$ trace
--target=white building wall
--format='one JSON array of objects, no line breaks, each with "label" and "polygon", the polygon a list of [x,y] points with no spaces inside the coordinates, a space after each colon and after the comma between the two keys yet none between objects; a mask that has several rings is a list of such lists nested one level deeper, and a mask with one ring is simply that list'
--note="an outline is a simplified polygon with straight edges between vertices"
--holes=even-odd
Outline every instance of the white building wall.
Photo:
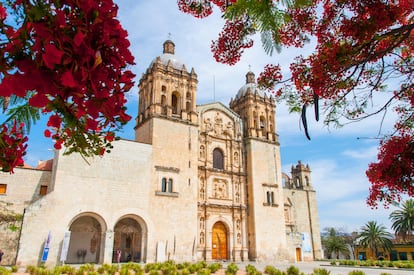
[{"label": "white building wall", "polygon": [[114,143],[114,150],[103,157],[96,157],[88,160],[89,164],[78,155],[63,156],[61,152],[55,159],[56,169],[54,191],[48,194],[29,206],[24,217],[17,262],[23,266],[37,264],[42,252],[45,239],[50,231],[52,236],[47,264],[54,265],[59,261],[61,243],[65,232],[69,230],[70,225],[77,216],[83,213],[93,213],[99,216],[105,221],[108,232],[113,230],[115,224],[123,215],[136,214],[146,222],[148,229],[148,255],[152,254],[154,239],[153,232],[155,227],[150,217],[149,210],[151,208],[149,192],[149,183],[151,179],[150,167],[152,150],[151,146],[134,142],[121,140]]}]

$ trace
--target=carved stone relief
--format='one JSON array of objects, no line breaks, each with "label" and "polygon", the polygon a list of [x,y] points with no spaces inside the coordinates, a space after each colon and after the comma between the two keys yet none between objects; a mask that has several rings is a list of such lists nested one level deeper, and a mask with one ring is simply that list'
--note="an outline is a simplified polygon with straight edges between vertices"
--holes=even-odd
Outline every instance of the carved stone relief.
[{"label": "carved stone relief", "polygon": [[214,134],[219,136],[223,134],[223,121],[219,113],[217,112],[215,117],[214,120]]},{"label": "carved stone relief", "polygon": [[226,199],[228,198],[227,187],[227,181],[220,179],[215,179],[213,185],[213,197],[219,199]]}]

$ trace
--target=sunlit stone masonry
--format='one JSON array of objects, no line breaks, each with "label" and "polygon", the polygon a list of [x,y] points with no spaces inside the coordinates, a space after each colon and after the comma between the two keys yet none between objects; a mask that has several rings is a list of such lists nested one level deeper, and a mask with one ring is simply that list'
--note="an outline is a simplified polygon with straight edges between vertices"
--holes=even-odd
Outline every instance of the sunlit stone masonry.
[{"label": "sunlit stone masonry", "polygon": [[274,98],[257,87],[253,71],[246,72],[246,82],[235,93],[228,107],[219,102],[196,105],[198,77],[194,69],[188,70],[182,61],[176,56],[174,43],[168,39],[163,45],[163,53],[153,60],[139,82],[139,103],[135,131],[135,140],[122,140],[114,142],[114,149],[103,157],[89,158],[87,162],[78,155],[63,156],[62,151],[56,151],[53,159],[40,163],[37,168],[25,167],[16,169],[14,174],[0,174],[0,193],[1,211],[17,218],[22,215],[21,230],[11,231],[4,222],[0,231],[0,247],[5,253],[2,264],[34,265],[44,261],[48,265],[63,263],[83,263],[144,262],[216,260],[243,261],[310,261],[322,257],[316,195],[312,185],[310,167],[300,162],[293,166],[289,175],[281,171],[280,147],[277,130]]}]

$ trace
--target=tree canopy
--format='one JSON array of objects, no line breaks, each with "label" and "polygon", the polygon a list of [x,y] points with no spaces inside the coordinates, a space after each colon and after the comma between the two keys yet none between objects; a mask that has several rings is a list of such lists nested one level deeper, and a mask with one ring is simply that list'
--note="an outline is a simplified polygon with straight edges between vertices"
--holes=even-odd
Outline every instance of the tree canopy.
[{"label": "tree canopy", "polygon": [[395,230],[396,234],[402,236],[404,241],[407,241],[414,233],[414,199],[409,199],[402,203],[399,209],[393,211],[390,215],[390,219],[392,222],[392,229]]},{"label": "tree canopy", "polygon": [[129,43],[126,32],[116,18],[118,9],[112,0],[42,0],[38,1],[26,0],[10,0],[0,2],[0,102],[3,110],[6,114],[6,120],[1,124],[0,141],[0,165],[3,171],[12,171],[15,166],[22,165],[27,146],[27,134],[31,124],[37,121],[42,113],[48,116],[47,128],[43,133],[54,140],[56,150],[65,147],[66,153],[79,152],[84,156],[101,155],[110,150],[117,130],[132,118],[125,113],[126,94],[132,87],[134,74],[127,67],[134,64],[134,59],[129,50]]},{"label": "tree canopy", "polygon": [[[244,0],[178,0],[179,9],[200,18],[211,15],[215,5],[226,20],[223,29],[211,46],[214,58],[219,62],[232,65],[239,61],[244,50],[254,45],[252,35],[260,33],[265,51],[270,54],[285,47],[303,47],[313,38],[316,42],[316,47],[313,53],[308,56],[298,55],[290,67],[290,75],[283,75],[279,64],[267,64],[258,78],[258,83],[272,92],[278,100],[288,102],[291,111],[300,112],[306,136],[310,139],[307,123],[307,107],[313,106],[316,120],[319,120],[319,113],[324,112],[324,124],[341,127],[345,122],[356,122],[372,116],[379,115],[379,145],[378,162],[370,164],[366,173],[371,185],[367,203],[375,208],[380,200],[386,206],[395,200],[400,200],[403,193],[414,197],[414,6],[414,0],[280,0],[266,1]],[[392,111],[398,114],[391,132],[381,133],[382,118]]]},{"label": "tree canopy", "polygon": [[369,221],[362,227],[357,239],[362,247],[367,248],[371,250],[373,255],[377,256],[380,248],[386,251],[391,250],[392,246],[392,235],[386,230],[385,226],[381,225],[374,221]]}]

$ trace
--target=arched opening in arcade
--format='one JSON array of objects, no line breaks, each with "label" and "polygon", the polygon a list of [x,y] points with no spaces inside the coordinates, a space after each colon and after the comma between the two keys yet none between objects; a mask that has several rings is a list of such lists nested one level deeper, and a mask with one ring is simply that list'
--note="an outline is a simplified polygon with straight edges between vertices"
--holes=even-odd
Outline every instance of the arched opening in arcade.
[{"label": "arched opening in arcade", "polygon": [[73,220],[69,228],[70,234],[69,244],[67,252],[66,263],[72,264],[95,263],[103,263],[103,257],[104,241],[103,234],[106,230],[106,226],[102,218],[95,214],[91,213],[85,213]]},{"label": "arched opening in arcade", "polygon": [[222,222],[216,222],[213,227],[212,232],[212,259],[215,260],[227,260],[228,258],[228,231],[224,223]]},{"label": "arched opening in arcade", "polygon": [[146,227],[144,222],[140,218],[133,216],[125,217],[119,220],[116,224],[114,230],[114,238],[113,255],[112,262],[138,262],[145,261],[146,239]]}]

